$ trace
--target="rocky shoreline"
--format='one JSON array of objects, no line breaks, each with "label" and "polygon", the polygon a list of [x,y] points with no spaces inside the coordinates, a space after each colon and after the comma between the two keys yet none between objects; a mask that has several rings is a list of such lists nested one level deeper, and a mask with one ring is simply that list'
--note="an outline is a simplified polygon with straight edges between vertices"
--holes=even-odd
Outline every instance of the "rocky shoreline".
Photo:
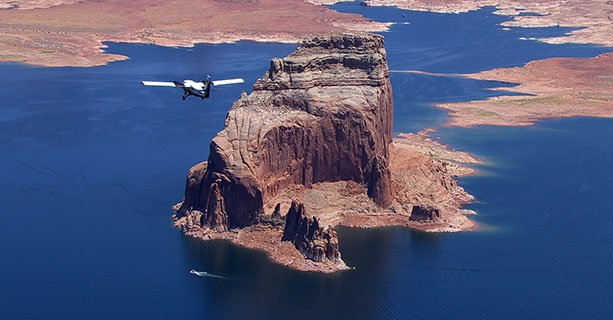
[{"label": "rocky shoreline", "polygon": [[[594,0],[553,0],[537,1],[515,0],[363,0],[362,3],[369,6],[392,6],[407,10],[424,11],[443,13],[463,13],[480,9],[486,7],[496,7],[494,14],[508,16],[512,19],[500,24],[504,27],[519,27],[528,28],[551,27],[564,27],[579,28],[564,35],[555,37],[536,38],[532,39],[554,44],[574,43],[593,44],[611,47],[613,43],[613,22],[613,5],[610,1]],[[313,3],[331,4],[344,1],[330,0],[306,0]]]},{"label": "rocky shoreline", "polygon": [[[185,7],[176,1],[146,0],[136,0],[127,5],[109,0],[95,1],[53,0],[15,0],[0,4],[0,61],[22,62],[27,64],[50,67],[73,66],[86,67],[97,66],[129,58],[122,55],[104,53],[104,42],[138,43],[189,47],[199,43],[232,43],[243,40],[268,42],[297,43],[306,36],[323,32],[357,31],[374,32],[387,31],[391,24],[368,19],[356,14],[340,13],[323,6],[339,2],[335,0],[272,0],[258,1],[204,0]],[[501,23],[505,27],[546,27],[557,26],[579,28],[563,36],[533,39],[554,44],[569,43],[581,43],[613,46],[612,3],[596,0],[582,1],[576,0],[570,1],[552,0],[537,2],[514,0],[445,1],[415,0],[364,0],[364,4],[371,6],[395,6],[403,9],[449,13],[462,13],[490,6],[496,6],[495,14],[508,16],[512,19]]]},{"label": "rocky shoreline", "polygon": [[515,93],[514,95],[501,95],[482,100],[441,104],[435,105],[449,111],[449,121],[446,126],[474,127],[484,125],[509,126],[529,126],[540,120],[555,118],[584,117],[613,118],[613,53],[605,53],[593,58],[554,58],[532,61],[520,67],[494,69],[472,74],[441,74],[410,70],[398,70],[394,72],[404,72],[437,76],[460,77],[478,80],[515,84],[515,86],[494,88],[492,90]]},{"label": "rocky shoreline", "polygon": [[339,240],[334,229],[338,225],[364,228],[369,227],[404,226],[427,232],[454,232],[472,229],[475,225],[466,216],[475,213],[461,207],[474,199],[455,182],[454,177],[472,173],[464,164],[480,162],[468,154],[451,150],[428,137],[427,133],[405,134],[392,140],[393,102],[383,36],[363,33],[322,34],[306,39],[296,51],[284,59],[272,59],[269,71],[255,83],[253,92],[249,95],[244,94],[228,112],[225,127],[211,142],[209,160],[193,167],[188,174],[184,201],[176,207],[175,225],[187,235],[203,239],[225,239],[242,246],[265,251],[274,261],[302,271],[332,272],[347,269],[339,251]]}]

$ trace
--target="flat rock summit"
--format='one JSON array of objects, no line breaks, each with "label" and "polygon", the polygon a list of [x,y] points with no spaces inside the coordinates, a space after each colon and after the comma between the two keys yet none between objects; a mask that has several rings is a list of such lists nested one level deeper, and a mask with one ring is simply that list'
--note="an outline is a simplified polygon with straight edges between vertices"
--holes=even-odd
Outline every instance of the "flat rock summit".
[{"label": "flat rock summit", "polygon": [[[224,129],[211,141],[209,159],[189,169],[184,199],[175,213],[175,224],[189,235],[205,239],[224,238],[245,246],[263,249],[276,261],[304,270],[334,271],[346,268],[338,249],[338,239],[333,227],[339,224],[358,226],[406,225],[429,231],[457,231],[465,228],[467,220],[460,212],[460,205],[472,199],[452,178],[446,163],[406,147],[414,145],[408,138],[398,148],[392,138],[393,116],[393,100],[383,36],[365,33],[319,35],[306,39],[296,51],[285,58],[276,58],[271,61],[269,71],[255,83],[252,94],[243,94],[228,112]],[[408,167],[418,168],[421,173],[407,178]],[[411,218],[411,211],[420,216]],[[393,166],[398,173],[391,172]]]}]

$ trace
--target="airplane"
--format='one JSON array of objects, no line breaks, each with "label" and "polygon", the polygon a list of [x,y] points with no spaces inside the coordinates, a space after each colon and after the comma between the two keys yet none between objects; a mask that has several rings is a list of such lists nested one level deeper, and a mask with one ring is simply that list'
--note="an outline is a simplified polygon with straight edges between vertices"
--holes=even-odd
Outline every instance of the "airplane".
[{"label": "airplane", "polygon": [[176,81],[169,82],[149,81],[140,81],[145,86],[150,86],[173,87],[181,88],[185,91],[182,97],[183,100],[190,96],[200,97],[202,99],[209,98],[211,86],[216,86],[234,84],[244,83],[244,79],[240,78],[221,80],[211,80],[211,76],[207,75],[205,79],[200,82],[197,82],[192,80]]}]

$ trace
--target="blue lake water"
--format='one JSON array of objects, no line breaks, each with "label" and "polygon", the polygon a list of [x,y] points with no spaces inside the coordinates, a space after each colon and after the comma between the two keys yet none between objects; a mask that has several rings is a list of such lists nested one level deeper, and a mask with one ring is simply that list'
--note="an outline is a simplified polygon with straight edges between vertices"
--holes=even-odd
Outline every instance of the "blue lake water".
[{"label": "blue lake water", "polygon": [[[613,312],[613,216],[613,121],[587,118],[543,121],[531,128],[510,128],[442,129],[436,134],[444,142],[482,157],[489,163],[479,168],[482,174],[460,179],[463,186],[481,201],[468,207],[480,212],[475,219],[484,225],[484,232],[430,235],[399,228],[371,230],[339,229],[343,259],[356,270],[330,275],[296,272],[272,263],[261,253],[239,248],[226,242],[204,242],[184,237],[171,226],[169,206],[182,198],[186,169],[207,157],[209,140],[221,129],[230,104],[266,70],[271,57],[288,55],[296,46],[245,42],[232,45],[207,45],[178,49],[141,45],[110,44],[108,51],[127,55],[131,59],[96,68],[42,68],[0,63],[0,319],[197,319],[294,318],[458,319],[475,318],[520,319],[610,319]],[[457,15],[409,12],[391,8],[366,8],[350,2],[333,6],[340,11],[359,12],[379,21],[411,21],[409,25],[397,25],[385,36],[391,68],[451,73],[479,71],[495,67],[519,65],[534,59],[558,56],[592,57],[608,49],[582,45],[554,46],[517,38],[565,33],[564,29],[513,29],[506,32],[496,25],[505,18],[491,14],[491,9]],[[469,100],[497,94],[487,89],[501,84],[446,77],[393,73],[396,131],[414,131],[445,123],[445,112],[431,107],[431,103]],[[139,80],[201,79],[208,72],[218,78],[243,76],[247,84],[215,90],[213,99],[181,101],[178,90],[140,87]],[[202,270],[228,279],[199,277],[189,273],[190,269]]]}]

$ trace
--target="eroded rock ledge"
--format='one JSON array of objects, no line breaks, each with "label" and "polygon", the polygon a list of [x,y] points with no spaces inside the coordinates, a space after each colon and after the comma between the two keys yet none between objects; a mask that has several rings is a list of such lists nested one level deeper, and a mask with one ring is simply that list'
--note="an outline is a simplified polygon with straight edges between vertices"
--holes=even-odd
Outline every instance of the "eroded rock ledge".
[{"label": "eroded rock ledge", "polygon": [[[175,214],[175,224],[188,235],[205,239],[228,239],[243,246],[262,249],[274,260],[298,269],[331,272],[347,268],[340,255],[335,227],[340,224],[359,227],[403,225],[426,231],[459,231],[473,226],[459,207],[472,199],[453,179],[449,158],[454,152],[446,149],[445,159],[438,159],[434,150],[443,150],[443,147],[422,137],[406,135],[397,143],[392,142],[393,104],[389,73],[382,36],[362,33],[320,35],[306,39],[298,49],[286,58],[272,60],[268,72],[255,83],[253,92],[240,98],[228,112],[224,128],[211,142],[209,160],[195,166],[189,171],[184,200]],[[413,206],[437,211],[430,220]],[[420,219],[410,219],[412,212],[420,212]]]}]

